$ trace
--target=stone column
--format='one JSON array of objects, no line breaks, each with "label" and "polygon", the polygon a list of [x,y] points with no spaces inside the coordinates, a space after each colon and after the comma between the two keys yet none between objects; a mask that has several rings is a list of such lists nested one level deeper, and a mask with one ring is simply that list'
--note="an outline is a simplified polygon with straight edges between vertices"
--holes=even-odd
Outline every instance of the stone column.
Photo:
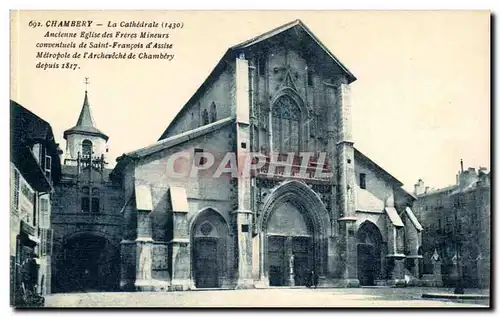
[{"label": "stone column", "polygon": [[389,221],[388,228],[388,245],[389,253],[386,257],[389,270],[389,279],[388,283],[393,286],[402,287],[406,286],[406,282],[404,278],[404,261],[406,257],[402,250],[400,250],[402,244],[400,240],[402,239],[397,230],[404,230],[401,228],[399,229],[395,226]]},{"label": "stone column", "polygon": [[232,213],[235,218],[236,230],[235,229],[236,234],[235,241],[237,249],[237,260],[236,258],[238,269],[237,274],[236,289],[240,289],[255,288],[252,273],[252,242],[251,233],[249,229],[253,216],[253,212],[246,210],[237,210]]},{"label": "stone column", "polygon": [[437,287],[442,287],[442,279],[441,266],[441,262],[439,258],[437,258],[433,257],[432,260],[433,268],[434,286]]},{"label": "stone column", "polygon": [[168,258],[169,264],[169,271],[171,279],[170,290],[185,290],[194,288],[194,283],[191,270],[191,250],[190,239],[187,216],[189,209],[186,192],[185,188],[171,186],[169,190],[171,206],[171,211],[169,215],[170,219],[172,239],[168,242],[169,248],[169,254]]},{"label": "stone column", "polygon": [[360,283],[359,282],[357,274],[357,244],[355,234],[355,221],[347,219],[343,221],[345,227],[346,235],[344,238],[345,240],[345,246],[344,261],[345,263],[343,277],[344,281],[343,285],[346,287],[359,287]]},{"label": "stone column", "polygon": [[191,275],[191,248],[187,225],[187,213],[173,212],[172,214],[174,229],[174,238],[169,243],[169,265],[171,277],[170,290],[187,290],[194,287],[194,282]]},{"label": "stone column", "polygon": [[267,245],[266,240],[267,238],[264,232],[260,231],[258,235],[259,235],[259,280],[255,282],[255,287],[258,288],[265,288],[269,287],[269,280],[267,268],[265,261],[266,261],[267,251]]},{"label": "stone column", "polygon": [[[335,124],[330,124],[326,126],[327,134],[327,162],[331,169],[332,174],[333,174],[330,182],[331,186],[331,192],[329,197],[331,201],[328,212],[332,220],[330,225],[331,227],[332,236],[336,236],[338,233],[338,224],[336,220],[339,218],[337,196],[335,185],[338,183],[337,174],[337,170],[339,167],[337,153],[337,143],[339,136],[336,132],[337,128]],[[337,109],[340,105],[337,96],[339,91],[335,85],[325,83],[325,89],[327,101],[327,122],[336,122],[338,113]],[[316,125],[320,124],[316,121]]]},{"label": "stone column", "polygon": [[[239,172],[237,186],[237,208],[233,213],[236,235],[235,240],[238,271],[237,275],[236,288],[253,288],[254,284],[252,274],[252,244],[251,229],[253,222],[253,213],[251,203],[252,190],[250,175]],[[245,163],[245,159],[249,159],[250,140],[249,121],[250,110],[249,93],[249,71],[248,62],[242,52],[236,59],[236,98],[235,102],[236,106],[236,154],[240,165],[238,168],[241,172]]]},{"label": "stone column", "polygon": [[285,244],[285,259],[288,263],[288,272],[287,276],[288,284],[291,287],[295,286],[294,277],[294,264],[293,245],[293,241],[292,237],[286,237]]},{"label": "stone column", "polygon": [[357,221],[355,206],[356,201],[355,184],[354,157],[354,144],[352,138],[351,105],[350,102],[350,88],[345,78],[338,78],[336,85],[336,117],[338,125],[338,133],[336,146],[337,180],[339,194],[339,200],[338,205],[341,216],[339,220],[340,224],[343,228],[345,251],[344,255],[345,267],[343,276],[345,287],[359,287],[359,282],[357,275],[357,245],[355,227],[356,219]]},{"label": "stone column", "polygon": [[136,271],[135,288],[139,291],[153,291],[152,268],[152,250],[153,246],[151,218],[150,217],[150,212],[142,211],[137,211],[137,238],[135,239],[136,245]]},{"label": "stone column", "polygon": [[136,241],[123,239],[120,243],[121,253],[121,261],[120,284],[120,289],[124,291],[130,291],[134,290],[134,284],[136,276]]},{"label": "stone column", "polygon": [[406,258],[407,260],[412,262],[411,273],[412,274],[414,278],[419,279],[420,273],[419,262],[423,257],[420,255],[408,255],[410,256],[406,256]]}]

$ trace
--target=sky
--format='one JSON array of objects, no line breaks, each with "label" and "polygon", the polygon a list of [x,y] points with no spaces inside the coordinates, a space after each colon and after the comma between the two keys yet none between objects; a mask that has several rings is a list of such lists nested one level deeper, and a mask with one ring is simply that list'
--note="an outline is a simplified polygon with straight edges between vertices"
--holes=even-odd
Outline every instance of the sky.
[{"label": "sky", "polygon": [[[438,188],[453,184],[462,158],[466,167],[490,167],[490,18],[487,11],[417,11],[412,12],[378,11],[304,11],[184,12],[180,11],[66,12],[25,11],[12,15],[11,54],[11,99],[15,100],[51,124],[58,143],[65,149],[63,131],[75,125],[83,102],[85,86],[84,78],[89,77],[88,93],[93,116],[98,128],[109,136],[109,160],[112,167],[117,156],[151,144],[156,141],[176,114],[202,83],[227,49],[231,46],[295,19],[301,19],[310,29],[358,79],[351,86],[354,142],[357,148],[405,184],[405,189],[412,190],[415,182],[420,178],[430,187]],[[80,60],[77,70],[56,69],[44,70],[36,68],[36,42],[57,40],[44,38],[46,27],[31,28],[29,22],[49,20],[92,20],[105,26],[98,29],[104,31],[108,21],[166,21],[183,22],[183,28],[169,32],[175,58],[171,61],[121,60]],[[128,32],[132,30],[123,28],[118,31]]]}]

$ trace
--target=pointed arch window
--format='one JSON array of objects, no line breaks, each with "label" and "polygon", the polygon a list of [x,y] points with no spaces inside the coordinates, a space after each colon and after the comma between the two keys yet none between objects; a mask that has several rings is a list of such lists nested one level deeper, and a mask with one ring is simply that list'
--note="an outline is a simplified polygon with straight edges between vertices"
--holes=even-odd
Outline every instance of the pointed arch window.
[{"label": "pointed arch window", "polygon": [[272,108],[273,150],[277,152],[300,152],[300,139],[301,131],[302,113],[300,108],[296,101],[291,97],[287,95],[283,95],[277,99]]},{"label": "pointed arch window", "polygon": [[210,121],[211,123],[217,121],[217,112],[216,105],[213,101],[210,108]]},{"label": "pointed arch window", "polygon": [[205,125],[209,124],[209,119],[208,112],[205,108],[203,111],[202,117],[203,121],[203,125]]},{"label": "pointed arch window", "polygon": [[91,156],[92,154],[92,148],[93,146],[91,141],[86,139],[82,143],[82,155],[85,156]]}]

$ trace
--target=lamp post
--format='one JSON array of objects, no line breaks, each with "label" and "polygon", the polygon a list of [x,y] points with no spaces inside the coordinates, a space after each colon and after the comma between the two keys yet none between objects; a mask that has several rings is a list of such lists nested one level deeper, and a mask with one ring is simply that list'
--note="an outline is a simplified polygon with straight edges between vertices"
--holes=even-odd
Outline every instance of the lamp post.
[{"label": "lamp post", "polygon": [[[458,209],[459,203],[455,204],[454,213],[454,236],[456,252],[456,264],[457,278],[455,287],[454,292],[454,294],[464,294],[464,290],[462,278],[462,269],[460,263],[460,243],[459,239],[458,216]],[[456,198],[459,199],[459,197]]]}]

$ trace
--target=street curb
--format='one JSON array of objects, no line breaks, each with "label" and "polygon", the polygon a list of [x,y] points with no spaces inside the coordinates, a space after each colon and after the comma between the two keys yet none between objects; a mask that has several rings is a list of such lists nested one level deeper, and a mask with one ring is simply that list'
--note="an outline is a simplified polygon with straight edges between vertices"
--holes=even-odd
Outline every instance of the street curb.
[{"label": "street curb", "polygon": [[436,293],[424,293],[423,295],[422,293],[422,298],[433,298],[458,299],[489,299],[490,295],[478,294],[456,294]]}]

